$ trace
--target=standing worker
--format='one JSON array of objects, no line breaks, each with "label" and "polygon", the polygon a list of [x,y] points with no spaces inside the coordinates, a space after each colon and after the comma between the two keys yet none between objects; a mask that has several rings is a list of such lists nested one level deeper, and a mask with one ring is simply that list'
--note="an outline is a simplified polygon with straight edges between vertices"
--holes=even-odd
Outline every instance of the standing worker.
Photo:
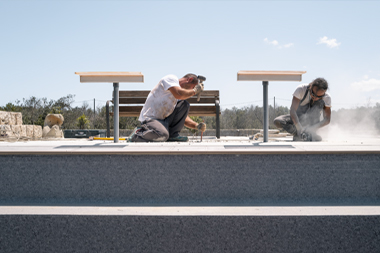
[{"label": "standing worker", "polygon": [[277,128],[284,129],[289,133],[293,135],[293,141],[320,141],[322,140],[321,136],[317,135],[316,131],[320,128],[329,124],[331,117],[331,97],[326,91],[328,88],[328,82],[323,78],[317,78],[309,84],[302,84],[298,86],[293,94],[292,104],[290,110],[290,114],[277,117],[274,122]]},{"label": "standing worker", "polygon": [[141,127],[134,130],[134,131],[127,141],[134,142],[154,142],[177,141],[184,142],[188,141],[188,137],[178,135],[184,126],[204,132],[206,129],[206,123],[195,123],[188,115],[190,104],[185,100],[191,97],[198,94],[203,91],[204,87],[203,83],[198,81],[198,76],[192,74],[188,74],[179,79],[174,75],[168,75],[162,78],[156,86],[151,91],[148,96],[140,114],[139,119],[141,123]]}]

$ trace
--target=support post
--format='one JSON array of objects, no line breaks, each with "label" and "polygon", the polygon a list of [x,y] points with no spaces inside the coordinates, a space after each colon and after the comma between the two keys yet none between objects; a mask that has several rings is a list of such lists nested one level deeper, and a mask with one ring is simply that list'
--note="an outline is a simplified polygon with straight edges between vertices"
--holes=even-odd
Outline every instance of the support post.
[{"label": "support post", "polygon": [[217,100],[215,101],[216,109],[216,135],[217,139],[220,139],[220,107],[219,100]]},{"label": "support post", "polygon": [[110,118],[109,105],[110,101],[109,99],[106,103],[106,118],[107,130],[106,137],[109,138],[110,138]]},{"label": "support post", "polygon": [[119,83],[113,83],[114,89],[114,143],[118,143],[119,141]]},{"label": "support post", "polygon": [[269,124],[268,111],[268,81],[263,81],[263,110],[264,114],[263,121],[263,129],[264,133],[263,138],[264,136],[264,142],[268,142],[268,128]]}]

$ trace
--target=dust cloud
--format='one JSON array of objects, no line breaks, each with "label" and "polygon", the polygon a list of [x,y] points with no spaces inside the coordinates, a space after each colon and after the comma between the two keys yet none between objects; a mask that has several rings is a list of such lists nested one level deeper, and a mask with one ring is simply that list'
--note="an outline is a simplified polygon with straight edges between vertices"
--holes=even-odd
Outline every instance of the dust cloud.
[{"label": "dust cloud", "polygon": [[333,111],[330,124],[318,130],[318,134],[322,136],[323,140],[328,141],[347,141],[373,137],[378,139],[380,136],[380,112],[379,108],[371,107],[367,108],[363,108],[351,109],[342,109],[338,111]]}]

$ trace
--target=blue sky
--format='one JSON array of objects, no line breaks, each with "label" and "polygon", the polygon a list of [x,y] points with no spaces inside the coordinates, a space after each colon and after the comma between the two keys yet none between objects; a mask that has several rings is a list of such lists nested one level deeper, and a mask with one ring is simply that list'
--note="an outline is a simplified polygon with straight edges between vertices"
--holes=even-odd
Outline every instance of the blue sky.
[{"label": "blue sky", "polygon": [[[207,76],[206,89],[220,89],[222,108],[235,106],[262,105],[262,84],[258,82],[238,82],[236,77],[239,70],[298,70],[307,71],[301,83],[308,83],[319,76],[329,80],[333,109],[350,108],[380,102],[380,1],[141,1],[17,1],[0,0],[0,34],[1,38],[0,57],[0,105],[32,96],[57,99],[68,94],[75,94],[76,106],[87,100],[90,105],[95,97],[97,106],[104,105],[106,100],[111,99],[112,84],[79,83],[79,77],[73,72],[90,71],[138,71],[144,73],[145,83],[120,83],[120,89],[149,90],[166,74],[181,76],[189,72]],[[293,91],[300,82],[269,82],[269,104],[275,96],[277,104],[290,106]]]}]

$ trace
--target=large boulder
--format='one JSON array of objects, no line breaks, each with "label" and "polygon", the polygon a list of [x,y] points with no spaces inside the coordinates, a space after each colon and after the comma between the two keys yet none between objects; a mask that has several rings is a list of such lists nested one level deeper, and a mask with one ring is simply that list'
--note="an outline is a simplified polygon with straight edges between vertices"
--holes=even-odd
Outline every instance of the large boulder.
[{"label": "large boulder", "polygon": [[0,138],[16,137],[15,136],[15,135],[13,131],[12,130],[10,125],[0,125]]},{"label": "large boulder", "polygon": [[50,128],[49,126],[44,126],[42,134],[43,139],[44,138],[63,138],[63,132],[59,127],[58,125],[55,125]]},{"label": "large boulder", "polygon": [[26,131],[26,137],[33,138],[34,132],[34,126],[32,125],[25,125]]},{"label": "large boulder", "polygon": [[45,119],[44,126],[42,133],[42,137],[45,138],[63,138],[63,132],[60,128],[60,127],[63,123],[64,119],[62,115],[60,114],[48,114]]},{"label": "large boulder", "polygon": [[34,125],[33,128],[34,132],[33,130],[33,137],[34,139],[38,139],[42,138],[42,127],[38,125]]},{"label": "large boulder", "polygon": [[13,124],[11,125],[22,125],[22,113],[20,112],[11,112],[10,114],[11,116],[12,122]]},{"label": "large boulder", "polygon": [[0,125],[9,125],[11,120],[11,116],[9,112],[1,111],[0,112]]},{"label": "large boulder", "polygon": [[[38,139],[42,138],[42,127],[38,125],[25,125],[23,127],[25,126],[26,137],[33,139]],[[22,133],[24,130],[22,129],[21,129]]]},{"label": "large boulder", "polygon": [[49,126],[50,128],[54,126],[54,125],[58,125],[60,127],[63,123],[64,119],[62,115],[60,114],[48,114],[45,119],[44,126]]}]

